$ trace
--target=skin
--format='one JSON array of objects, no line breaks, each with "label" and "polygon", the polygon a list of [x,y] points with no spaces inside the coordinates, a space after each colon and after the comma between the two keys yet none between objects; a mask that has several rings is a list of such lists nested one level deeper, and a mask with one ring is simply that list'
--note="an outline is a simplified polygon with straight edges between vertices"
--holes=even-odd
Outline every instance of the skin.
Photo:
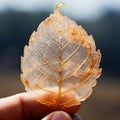
[{"label": "skin", "polygon": [[53,112],[49,109],[48,108],[48,107],[35,101],[34,99],[30,97],[28,93],[21,93],[8,97],[0,99],[0,120],[42,120],[40,119],[45,120],[80,120],[80,117],[79,116],[75,114],[72,116],[71,116],[66,113],[62,111],[57,111]]}]

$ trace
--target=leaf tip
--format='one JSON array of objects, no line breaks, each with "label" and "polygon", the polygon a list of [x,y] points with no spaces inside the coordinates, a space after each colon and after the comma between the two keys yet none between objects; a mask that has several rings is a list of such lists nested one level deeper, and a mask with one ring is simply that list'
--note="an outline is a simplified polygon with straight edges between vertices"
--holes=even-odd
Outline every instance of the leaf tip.
[{"label": "leaf tip", "polygon": [[58,2],[55,7],[54,12],[57,12],[55,11],[59,12],[59,9],[61,5],[67,5],[63,2]]}]

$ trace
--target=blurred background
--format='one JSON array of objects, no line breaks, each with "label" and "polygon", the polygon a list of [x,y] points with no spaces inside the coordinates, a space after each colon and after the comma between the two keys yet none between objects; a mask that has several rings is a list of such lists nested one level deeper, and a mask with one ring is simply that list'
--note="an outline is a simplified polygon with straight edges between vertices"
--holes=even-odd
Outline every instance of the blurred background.
[{"label": "blurred background", "polygon": [[[62,0],[68,5],[60,8],[63,14],[64,14],[75,20],[79,24],[83,26],[87,31],[88,33],[93,35],[95,39],[96,45],[101,51],[103,56],[102,59],[101,66],[103,69],[103,75],[99,78],[97,86],[95,87],[92,95],[86,101],[82,103],[79,113],[84,120],[120,120],[120,0]],[[19,0],[21,1],[13,0],[0,0],[0,98],[12,95],[24,91],[24,87],[20,80],[20,72],[21,74],[20,65],[20,58],[23,54],[23,49],[25,44],[28,44],[28,41],[31,34],[44,19],[49,16],[49,14],[53,12],[53,9],[58,0]]]}]

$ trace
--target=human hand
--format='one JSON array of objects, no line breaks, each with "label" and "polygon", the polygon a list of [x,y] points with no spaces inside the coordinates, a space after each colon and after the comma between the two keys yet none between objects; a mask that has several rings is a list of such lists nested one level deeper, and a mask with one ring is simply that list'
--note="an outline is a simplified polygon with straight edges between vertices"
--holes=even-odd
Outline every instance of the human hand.
[{"label": "human hand", "polygon": [[80,120],[80,117],[79,116],[75,114],[76,115],[71,116],[66,113],[62,111],[57,111],[53,112],[49,109],[48,108],[48,107],[35,101],[34,99],[30,97],[28,93],[22,93],[18,94],[8,97],[0,99],[0,120]]}]

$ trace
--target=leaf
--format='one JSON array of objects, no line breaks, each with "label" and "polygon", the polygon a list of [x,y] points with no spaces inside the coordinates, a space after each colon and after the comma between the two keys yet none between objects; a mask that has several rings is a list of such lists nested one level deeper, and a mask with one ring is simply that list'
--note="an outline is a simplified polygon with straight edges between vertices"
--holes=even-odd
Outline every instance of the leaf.
[{"label": "leaf", "polygon": [[76,105],[80,102],[84,100],[89,97],[92,92],[92,87],[96,86],[96,80],[101,74],[101,69],[99,69],[99,65],[101,58],[101,54],[99,50],[96,51],[96,48],[93,37],[88,35],[86,31],[80,26],[79,26],[72,20],[66,16],[63,16],[59,10],[59,6],[64,3],[61,2],[56,5],[55,9],[54,14],[52,14],[39,25],[37,31],[32,34],[29,41],[29,45],[24,47],[24,56],[21,60],[21,66],[22,72],[21,77],[27,91],[32,93],[37,100],[38,101],[48,106],[53,106],[57,109],[61,109],[64,107],[68,107]]}]

